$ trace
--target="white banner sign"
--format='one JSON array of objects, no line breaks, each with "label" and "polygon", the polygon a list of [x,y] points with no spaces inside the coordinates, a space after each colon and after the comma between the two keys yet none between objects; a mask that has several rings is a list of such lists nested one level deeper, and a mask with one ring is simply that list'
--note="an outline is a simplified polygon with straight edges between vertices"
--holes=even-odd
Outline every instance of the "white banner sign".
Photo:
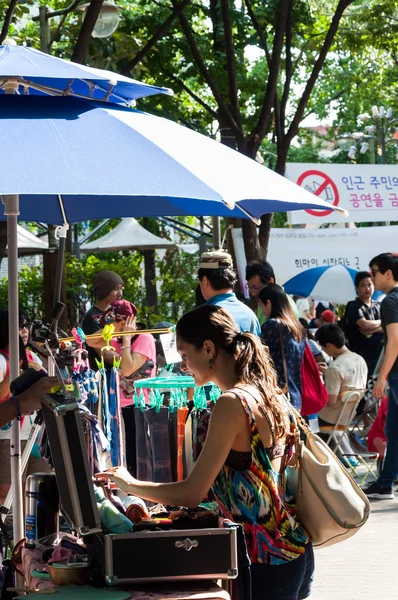
[{"label": "white banner sign", "polygon": [[282,285],[287,281],[305,270],[318,267],[341,265],[357,270],[369,270],[369,261],[375,256],[384,252],[398,252],[398,226],[391,226],[387,227],[372,227],[348,229],[333,228],[323,229],[271,229],[267,259],[274,269],[278,283]]},{"label": "white banner sign", "polygon": [[301,186],[333,205],[342,207],[349,212],[348,218],[332,211],[307,209],[288,213],[290,224],[314,224],[348,222],[367,222],[398,221],[398,165],[364,165],[293,163],[288,163],[286,171],[286,177]]}]

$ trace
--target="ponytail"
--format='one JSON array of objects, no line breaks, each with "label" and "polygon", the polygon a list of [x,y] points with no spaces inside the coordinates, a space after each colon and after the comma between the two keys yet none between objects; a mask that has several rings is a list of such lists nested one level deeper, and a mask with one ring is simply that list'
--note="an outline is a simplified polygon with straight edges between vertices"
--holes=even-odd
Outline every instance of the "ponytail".
[{"label": "ponytail", "polygon": [[267,346],[263,345],[257,336],[247,332],[241,333],[237,345],[238,353],[235,365],[235,372],[237,376],[244,384],[253,386],[259,390],[263,401],[263,406],[272,416],[274,422],[276,438],[284,437],[288,431],[288,424],[285,410],[283,410],[282,405],[285,401],[283,397],[282,392],[278,385],[278,377],[271,357]]},{"label": "ponytail", "polygon": [[202,348],[205,340],[211,340],[215,345],[217,349],[222,350],[235,358],[235,373],[240,382],[246,385],[251,385],[258,389],[265,409],[274,420],[276,437],[283,437],[288,431],[289,426],[286,414],[284,398],[278,384],[277,375],[267,347],[263,345],[258,337],[248,332],[239,332],[235,323],[228,313],[218,306],[205,304],[182,316],[176,327],[176,334],[187,343],[191,344],[198,349]]}]

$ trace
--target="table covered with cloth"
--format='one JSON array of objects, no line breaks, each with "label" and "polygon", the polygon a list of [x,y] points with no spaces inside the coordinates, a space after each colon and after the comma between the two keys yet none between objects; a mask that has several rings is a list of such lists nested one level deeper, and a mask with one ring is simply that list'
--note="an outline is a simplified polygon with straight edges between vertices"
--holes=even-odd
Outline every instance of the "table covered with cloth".
[{"label": "table covered with cloth", "polygon": [[[166,585],[150,586],[146,589],[128,591],[118,589],[106,588],[98,588],[86,586],[66,586],[54,587],[54,593],[49,593],[50,590],[46,589],[30,594],[36,600],[69,600],[73,597],[73,600],[183,600],[230,600],[229,594],[217,585],[211,582],[191,582],[193,583],[170,584]],[[18,600],[23,600],[26,596],[17,596]]]},{"label": "table covered with cloth", "polygon": [[[36,569],[43,569],[45,565],[41,558],[41,551],[35,550],[28,550],[24,548],[22,552],[22,565],[25,575],[26,587],[38,590],[30,595],[36,600],[69,600],[73,597],[73,600],[130,600],[230,600],[230,595],[212,582],[205,581],[184,583],[176,582],[167,584],[147,585],[143,584],[141,589],[126,590],[111,588],[98,588],[87,586],[55,586],[52,581],[31,576],[32,571]],[[27,596],[16,596],[22,600]],[[49,593],[52,587],[55,593]]]}]

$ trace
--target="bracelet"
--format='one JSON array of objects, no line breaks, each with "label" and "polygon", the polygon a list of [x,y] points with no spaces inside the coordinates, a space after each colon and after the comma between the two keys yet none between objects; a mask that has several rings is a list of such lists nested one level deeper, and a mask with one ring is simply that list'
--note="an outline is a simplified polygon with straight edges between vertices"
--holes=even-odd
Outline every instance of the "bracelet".
[{"label": "bracelet", "polygon": [[17,397],[15,396],[10,396],[10,399],[15,403],[17,411],[17,420],[20,421],[22,420],[22,416],[21,415],[19,401]]},{"label": "bracelet", "polygon": [[130,349],[132,347],[129,345],[128,345],[121,346],[121,349],[126,349],[126,348]]}]

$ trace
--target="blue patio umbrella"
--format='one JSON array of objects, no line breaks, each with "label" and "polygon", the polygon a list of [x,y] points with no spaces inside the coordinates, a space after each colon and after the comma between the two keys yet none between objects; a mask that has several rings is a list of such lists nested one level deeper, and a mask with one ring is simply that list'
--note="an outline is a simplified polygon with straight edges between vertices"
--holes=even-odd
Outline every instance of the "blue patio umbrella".
[{"label": "blue patio umbrella", "polygon": [[148,85],[119,74],[78,64],[43,53],[35,49],[22,46],[15,46],[1,45],[0,50],[0,94],[15,92],[20,94],[61,96],[66,95],[126,104],[130,103],[136,99],[161,93],[172,95],[172,91],[168,88]]},{"label": "blue patio umbrella", "polygon": [[[212,140],[167,120],[108,103],[76,98],[13,94],[0,96],[0,129],[3,142],[0,146],[0,190],[8,223],[10,336],[10,379],[18,376],[18,316],[17,219],[36,220],[56,224],[65,224],[93,218],[175,215],[249,216],[256,220],[264,213],[309,208],[332,208],[329,204],[286,179],[242,155]],[[16,453],[11,462],[14,505],[14,538],[19,539],[23,535],[19,447],[19,428],[13,425],[12,440]]]},{"label": "blue patio umbrella", "polygon": [[[342,265],[335,265],[331,266],[317,267],[305,270],[284,283],[283,286],[286,293],[306,298],[311,297],[317,300],[321,300],[346,304],[349,301],[355,299],[356,295],[355,282],[355,278],[358,271]],[[374,299],[376,300],[384,296],[379,292],[375,292]]]},{"label": "blue patio umbrella", "polygon": [[0,147],[0,191],[2,195],[18,194],[20,199],[20,217],[25,220],[37,220],[54,224],[80,221],[94,218],[117,217],[196,215],[242,216],[249,215],[257,219],[264,213],[311,208],[330,208],[329,204],[290,181],[254,161],[231,149],[172,121],[116,105],[73,98],[13,96],[0,96],[0,128],[3,140],[8,141]]},{"label": "blue patio umbrella", "polygon": [[[0,50],[0,97],[11,95],[34,96],[38,99],[46,100],[46,96],[68,96],[57,100],[72,100],[74,96],[103,102],[130,105],[137,99],[159,93],[172,94],[171,89],[147,85],[115,73],[80,65],[45,54],[30,48],[6,45],[1,45]],[[17,196],[3,197],[8,223],[9,275],[9,316],[10,338],[10,379],[14,379],[19,372],[18,329],[17,230],[17,217],[19,213],[19,200]],[[22,504],[22,488],[20,473],[20,443],[18,426],[14,424],[11,435],[11,446],[14,450],[11,461],[12,484],[14,503],[14,539],[19,540],[23,535]],[[33,153],[37,153],[42,145],[47,146],[45,137],[39,136],[32,147],[33,138],[19,138],[19,148],[29,146]],[[18,179],[23,173],[27,163],[22,156],[19,165],[15,164],[14,174]],[[16,132],[7,128],[7,135],[15,136]],[[2,134],[2,148],[6,146],[7,140]],[[2,165],[2,172],[8,169],[7,160]],[[51,156],[50,154],[47,175],[51,172]],[[15,190],[18,194],[17,179]],[[62,238],[62,248],[66,239]],[[69,148],[64,148],[66,155]],[[62,235],[66,235],[65,227]]]}]

